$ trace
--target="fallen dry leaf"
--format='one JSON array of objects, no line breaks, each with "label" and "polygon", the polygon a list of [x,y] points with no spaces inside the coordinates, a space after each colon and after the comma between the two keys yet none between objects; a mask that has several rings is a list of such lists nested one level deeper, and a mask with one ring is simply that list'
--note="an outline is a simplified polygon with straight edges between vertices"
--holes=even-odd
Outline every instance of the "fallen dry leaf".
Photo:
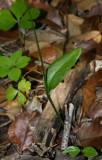
[{"label": "fallen dry leaf", "polygon": [[[44,62],[45,62],[49,64],[53,62],[56,58],[56,49],[54,45],[49,44],[45,42],[39,42],[39,44],[42,56]],[[30,51],[28,55],[30,57],[32,57],[36,60],[40,61],[40,59],[38,51],[34,51],[36,44],[32,44],[34,45],[29,47],[29,51]]]},{"label": "fallen dry leaf", "polygon": [[97,118],[102,117],[102,99],[99,100],[93,104],[90,108],[89,112],[88,113],[88,117],[92,119],[96,119]]},{"label": "fallen dry leaf", "polygon": [[80,47],[78,46],[82,47],[82,52],[80,58],[81,62],[83,60],[87,61],[94,60],[101,60],[102,58],[102,41],[101,43],[97,43],[92,40],[88,40],[90,41],[85,41],[81,43],[80,43],[76,46]]},{"label": "fallen dry leaf", "polygon": [[18,104],[17,100],[12,100],[14,101],[4,101],[4,102],[0,104],[0,108],[4,109],[6,111],[4,112],[0,112],[0,115],[7,115],[11,120],[15,120],[15,116],[19,113],[22,107],[22,106]]},{"label": "fallen dry leaf", "polygon": [[33,136],[32,138],[33,131],[31,131],[29,127],[30,127],[31,124],[33,124],[33,126],[37,124],[38,120],[38,119],[40,115],[38,112],[34,112],[36,113],[32,115],[28,112],[26,110],[25,112],[21,112],[15,117],[15,121],[12,122],[9,128],[8,132],[9,136],[9,140],[13,143],[15,143],[19,146],[18,147],[21,151],[25,150],[28,146],[30,146],[33,141]]},{"label": "fallen dry leaf", "polygon": [[86,117],[90,109],[90,108],[94,102],[96,98],[95,89],[96,86],[102,86],[102,70],[98,70],[100,71],[96,72],[95,76],[89,79],[87,83],[83,86],[83,98],[82,107],[83,113],[83,117]]},{"label": "fallen dry leaf", "polygon": [[101,119],[95,119],[94,121],[90,122],[86,122],[83,124],[81,126],[78,130],[77,135],[79,143],[79,145],[83,147],[92,146],[97,148],[100,149],[102,148],[102,125],[101,121],[102,121]]},{"label": "fallen dry leaf", "polygon": [[0,103],[5,100],[6,89],[2,86],[0,86]]},{"label": "fallen dry leaf", "polygon": [[79,13],[81,17],[87,17],[87,18],[95,16],[102,16],[102,5],[98,5],[100,4],[97,5],[92,7],[91,10],[90,10],[86,12],[78,13],[78,15]]},{"label": "fallen dry leaf", "polygon": [[98,31],[90,31],[88,32],[87,32],[83,34],[76,36],[75,36],[71,38],[70,39],[67,45],[66,46],[66,53],[67,53],[72,50],[78,47],[78,44],[89,40],[93,40],[94,42],[99,43],[101,42],[101,33]]},{"label": "fallen dry leaf", "polygon": [[89,0],[91,1],[87,0],[80,0],[82,1],[77,0],[73,0],[74,4],[75,2],[77,6],[77,10],[81,12],[84,12],[86,10],[91,10],[92,7],[97,5],[97,0]]},{"label": "fallen dry leaf", "polygon": [[81,30],[80,26],[84,21],[84,19],[76,16],[72,14],[67,14],[69,15],[64,15],[64,21],[66,25],[67,27],[68,25],[68,29],[70,37],[80,35],[81,34]]}]

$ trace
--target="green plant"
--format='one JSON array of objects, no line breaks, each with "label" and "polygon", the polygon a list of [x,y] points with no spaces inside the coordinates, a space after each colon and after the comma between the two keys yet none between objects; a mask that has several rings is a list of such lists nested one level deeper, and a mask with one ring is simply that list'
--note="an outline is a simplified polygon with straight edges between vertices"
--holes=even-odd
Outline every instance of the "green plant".
[{"label": "green plant", "polygon": [[22,104],[22,105],[26,102],[26,98],[23,93],[22,95],[22,92],[25,92],[31,89],[31,84],[28,80],[27,82],[26,79],[21,79],[23,80],[19,81],[18,86],[18,90],[12,87],[10,87],[7,89],[6,98],[9,100],[13,100],[15,97],[16,95],[17,97],[18,104]]},{"label": "green plant", "polygon": [[27,65],[28,65],[29,60],[30,62],[30,58],[26,56],[22,56],[22,50],[17,50],[19,51],[13,53],[13,55],[12,53],[10,57],[4,56],[0,56],[0,77],[2,78],[8,75],[9,79],[10,79],[16,82],[18,81],[21,75],[21,68],[23,68]]},{"label": "green plant", "polygon": [[[42,57],[41,53],[37,36],[35,28],[35,24],[33,20],[37,18],[38,17],[40,13],[39,10],[33,8],[29,9],[26,1],[23,2],[22,0],[15,0],[17,1],[13,2],[10,8],[11,10],[11,12],[7,10],[0,11],[0,29],[4,30],[8,30],[13,27],[17,22],[18,24],[18,28],[20,32],[20,28],[28,29],[29,28],[33,28],[34,33],[37,45],[39,56],[40,56],[43,73],[43,77],[44,85],[46,92],[46,93],[51,104],[62,125],[63,125],[63,121],[56,108],[51,98],[50,93],[51,89],[55,88],[64,77],[65,75],[69,70],[75,63],[78,59],[80,55],[81,51],[81,48],[78,48],[70,52],[59,58],[49,66],[47,70],[45,71]],[[13,16],[14,15],[17,18],[14,18]],[[12,15],[11,13],[13,13],[14,14]]]},{"label": "green plant", "polygon": [[0,77],[2,78],[8,75],[9,79],[13,80],[13,81],[18,82],[18,88],[18,90],[14,89],[16,88],[10,87],[7,89],[6,98],[9,100],[13,100],[17,94],[17,99],[19,104],[24,104],[26,100],[26,97],[19,91],[24,91],[24,92],[29,90],[31,88],[31,84],[30,82],[25,80],[26,79],[23,79],[20,81],[19,82],[18,81],[21,75],[21,68],[23,68],[27,65],[30,60],[30,58],[26,56],[22,56],[22,50],[18,50],[18,51],[13,53],[10,57],[4,56],[0,56]]},{"label": "green plant", "polygon": [[85,157],[93,157],[98,155],[98,153],[93,147],[89,146],[84,148],[85,149],[80,150],[79,147],[74,146],[70,146],[66,148],[63,152],[64,155],[68,154],[73,157],[76,156],[81,152],[83,153]]}]

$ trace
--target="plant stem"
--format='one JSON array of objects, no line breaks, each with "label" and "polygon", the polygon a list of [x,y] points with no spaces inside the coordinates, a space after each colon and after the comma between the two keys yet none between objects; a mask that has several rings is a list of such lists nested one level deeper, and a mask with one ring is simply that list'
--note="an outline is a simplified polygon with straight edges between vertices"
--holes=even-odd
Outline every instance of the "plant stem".
[{"label": "plant stem", "polygon": [[28,11],[31,19],[33,31],[34,33],[37,46],[39,55],[40,56],[41,64],[43,72],[44,79],[45,85],[45,90],[48,98],[54,110],[62,125],[64,126],[63,120],[62,119],[55,106],[52,100],[48,91],[47,90],[47,81],[45,72],[44,65],[41,52],[39,45],[39,44],[36,31],[35,28],[32,18],[29,8],[28,7]]}]

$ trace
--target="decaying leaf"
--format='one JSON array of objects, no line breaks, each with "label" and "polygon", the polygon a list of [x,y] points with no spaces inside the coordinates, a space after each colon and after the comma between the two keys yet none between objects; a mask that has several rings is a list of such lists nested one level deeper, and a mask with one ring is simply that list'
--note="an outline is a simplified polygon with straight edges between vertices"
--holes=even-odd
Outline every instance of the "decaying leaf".
[{"label": "decaying leaf", "polygon": [[82,1],[77,0],[73,0],[73,2],[77,4],[77,10],[81,12],[85,11],[86,10],[90,10],[93,6],[97,5],[97,0],[89,0],[91,1],[87,0],[80,0]]},{"label": "decaying leaf", "polygon": [[81,147],[91,146],[95,147],[99,149],[101,149],[102,147],[102,122],[101,122],[102,120],[98,118],[91,122],[86,122],[83,124],[82,125],[78,130],[77,135],[79,141],[79,145],[83,146]]},{"label": "decaying leaf", "polygon": [[90,108],[89,112],[88,113],[88,117],[92,119],[96,119],[97,118],[102,117],[102,99],[99,100],[93,104]]},{"label": "decaying leaf", "polygon": [[33,141],[32,136],[33,132],[30,129],[30,125],[32,124],[33,126],[37,124],[39,115],[41,115],[37,113],[39,112],[35,112],[35,114],[31,115],[30,113],[25,111],[26,112],[22,112],[17,115],[15,119],[16,120],[12,122],[9,128],[8,132],[9,136],[9,140],[13,143],[16,143],[17,144],[19,149],[22,151],[26,149]]},{"label": "decaying leaf", "polygon": [[4,101],[4,102],[0,104],[0,108],[2,108],[6,111],[4,112],[0,112],[0,115],[7,115],[11,120],[15,120],[15,116],[19,113],[21,109],[21,105],[18,104],[17,100],[12,100],[14,101]]},{"label": "decaying leaf", "polygon": [[64,15],[64,21],[66,25],[67,27],[68,25],[68,29],[70,37],[80,35],[81,34],[81,30],[80,26],[84,21],[85,20],[72,14],[67,14],[69,15]]},{"label": "decaying leaf", "polygon": [[101,60],[102,58],[102,42],[98,43],[97,43],[92,40],[88,40],[90,41],[85,41],[81,43],[80,43],[76,46],[80,47],[78,46],[82,47],[82,53],[80,57],[81,62],[83,60],[84,60],[88,61],[98,59],[96,60]]},{"label": "decaying leaf", "polygon": [[96,86],[101,86],[102,84],[102,70],[98,70],[100,71],[96,72],[95,76],[89,79],[87,83],[84,85],[83,90],[83,100],[82,105],[83,113],[83,117],[87,116],[88,113],[92,104],[93,104],[96,98],[95,89]]},{"label": "decaying leaf", "polygon": [[40,113],[42,113],[42,105],[38,99],[37,96],[34,96],[32,100],[27,101],[27,103],[25,105],[26,109],[30,112],[32,113],[32,112],[36,110]]}]

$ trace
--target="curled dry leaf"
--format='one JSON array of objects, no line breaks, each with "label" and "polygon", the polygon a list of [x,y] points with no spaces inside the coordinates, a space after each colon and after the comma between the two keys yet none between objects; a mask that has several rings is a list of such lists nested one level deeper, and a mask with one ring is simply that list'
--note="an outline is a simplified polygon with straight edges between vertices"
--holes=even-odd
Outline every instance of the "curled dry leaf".
[{"label": "curled dry leaf", "polygon": [[92,119],[95,119],[99,117],[102,117],[102,99],[100,99],[100,100],[94,103],[90,108],[89,112],[88,113],[88,117]]},{"label": "curled dry leaf", "polygon": [[98,70],[100,71],[96,72],[95,76],[89,79],[87,83],[84,85],[83,90],[83,100],[82,105],[83,113],[83,117],[87,116],[88,112],[89,112],[90,108],[94,102],[96,98],[95,89],[96,86],[101,86],[102,84],[102,70]]},{"label": "curled dry leaf", "polygon": [[74,49],[79,46],[78,45],[78,44],[89,40],[93,40],[94,42],[99,43],[101,42],[101,33],[98,31],[91,31],[87,32],[83,34],[76,36],[72,37],[69,41],[69,42],[66,47],[66,53],[72,50],[73,49]]},{"label": "curled dry leaf", "polygon": [[102,59],[102,42],[98,43],[97,43],[92,40],[87,40],[89,41],[85,41],[83,42],[78,44],[77,46],[80,47],[78,46],[82,47],[82,52],[80,58],[81,61],[84,60],[88,61],[93,60],[97,60],[95,59],[100,60]]},{"label": "curled dry leaf", "polygon": [[86,122],[83,124],[82,125],[78,130],[77,135],[79,143],[79,145],[83,147],[92,146],[97,148],[100,149],[102,148],[102,124],[101,122],[102,120],[98,118],[91,122]]},{"label": "curled dry leaf", "polygon": [[42,105],[38,99],[37,96],[34,96],[32,100],[27,101],[27,103],[25,105],[27,110],[31,113],[36,110],[41,114],[42,112]]},{"label": "curled dry leaf", "polygon": [[97,5],[97,0],[89,0],[91,1],[87,0],[73,0],[73,3],[77,5],[77,10],[81,12],[84,12],[86,10],[91,10],[92,7]]},{"label": "curled dry leaf", "polygon": [[15,120],[15,116],[20,112],[22,106],[18,104],[17,100],[12,100],[14,101],[4,101],[4,102],[0,104],[0,108],[4,109],[6,111],[4,112],[0,112],[0,115],[7,115],[10,119],[14,121]]},{"label": "curled dry leaf", "polygon": [[29,114],[31,113],[24,111],[26,112],[22,112],[17,115],[14,122],[12,122],[9,128],[8,132],[9,136],[9,140],[13,143],[15,143],[19,146],[18,147],[21,151],[25,150],[28,146],[30,146],[33,141],[32,136],[33,132],[30,129],[31,123],[33,126],[37,124],[40,114],[37,112],[34,113],[36,114]]},{"label": "curled dry leaf", "polygon": [[79,13],[81,17],[87,17],[88,18],[94,16],[102,16],[102,5],[98,5],[100,4],[97,5],[92,7],[91,10],[87,11],[88,12]]},{"label": "curled dry leaf", "polygon": [[67,14],[69,15],[64,15],[64,21],[66,25],[67,27],[68,25],[68,29],[70,37],[74,36],[79,35],[81,34],[81,30],[80,26],[84,21],[84,19],[76,16],[72,14]]}]

